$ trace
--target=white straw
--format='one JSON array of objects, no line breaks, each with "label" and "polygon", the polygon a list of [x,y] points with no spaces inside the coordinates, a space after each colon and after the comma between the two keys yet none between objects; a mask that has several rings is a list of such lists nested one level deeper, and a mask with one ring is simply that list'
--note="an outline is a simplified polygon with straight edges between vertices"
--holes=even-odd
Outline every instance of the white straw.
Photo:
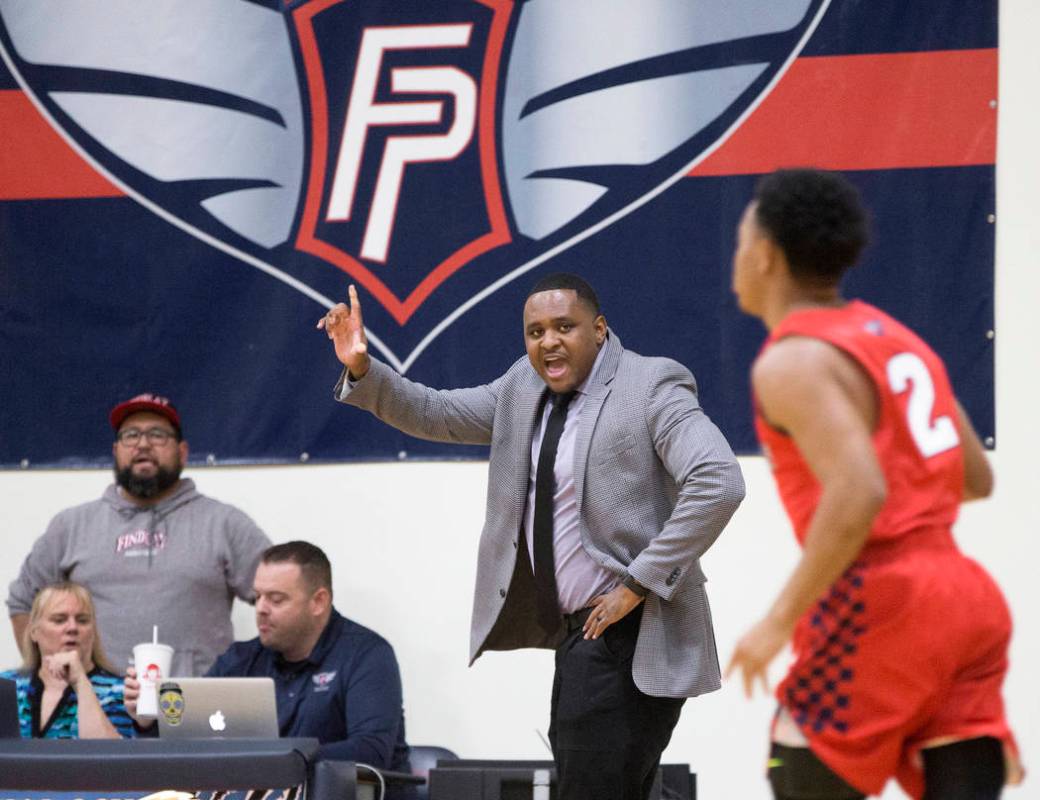
[{"label": "white straw", "polygon": [[157,625],[153,625],[153,644],[157,644],[158,643],[157,632]]}]

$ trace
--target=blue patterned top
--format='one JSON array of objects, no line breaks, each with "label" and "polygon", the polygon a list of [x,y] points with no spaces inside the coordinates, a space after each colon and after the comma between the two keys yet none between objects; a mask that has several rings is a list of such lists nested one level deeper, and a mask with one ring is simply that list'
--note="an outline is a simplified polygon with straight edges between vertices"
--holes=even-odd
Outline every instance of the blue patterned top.
[{"label": "blue patterned top", "polygon": [[[76,692],[68,686],[48,721],[40,721],[40,705],[43,693],[43,684],[38,675],[14,670],[0,672],[0,677],[16,682],[20,729],[22,738],[78,739],[78,705]],[[119,734],[125,738],[134,738],[133,723],[127,712],[123,702],[123,679],[99,667],[95,667],[88,676],[102,709]]]}]

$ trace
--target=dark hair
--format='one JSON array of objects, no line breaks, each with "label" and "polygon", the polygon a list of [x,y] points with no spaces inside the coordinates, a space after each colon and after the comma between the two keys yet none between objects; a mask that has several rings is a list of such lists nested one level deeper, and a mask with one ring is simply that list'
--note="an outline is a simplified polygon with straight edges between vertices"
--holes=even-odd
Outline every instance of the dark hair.
[{"label": "dark hair", "polygon": [[263,552],[260,563],[293,563],[299,566],[303,577],[313,590],[325,588],[332,593],[331,565],[325,553],[318,547],[308,542],[297,540],[271,546]]},{"label": "dark hair", "polygon": [[814,169],[778,170],[758,181],[754,197],[756,222],[782,250],[795,278],[820,283],[837,283],[846,271],[855,263],[868,240],[868,220],[857,189],[841,174]]},{"label": "dark hair", "polygon": [[541,278],[529,291],[528,297],[541,292],[556,290],[571,290],[575,291],[579,299],[585,302],[591,309],[596,316],[600,314],[600,305],[597,295],[589,283],[579,276],[569,273],[552,273]]}]

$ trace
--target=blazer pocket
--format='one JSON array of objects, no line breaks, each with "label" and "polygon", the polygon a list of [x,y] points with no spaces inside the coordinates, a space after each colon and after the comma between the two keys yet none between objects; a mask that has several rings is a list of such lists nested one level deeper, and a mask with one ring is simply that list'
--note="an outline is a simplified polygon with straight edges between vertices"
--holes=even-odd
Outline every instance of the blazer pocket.
[{"label": "blazer pocket", "polygon": [[607,450],[597,455],[595,462],[598,465],[602,465],[618,458],[625,453],[635,447],[636,441],[632,434],[626,433],[606,449]]}]

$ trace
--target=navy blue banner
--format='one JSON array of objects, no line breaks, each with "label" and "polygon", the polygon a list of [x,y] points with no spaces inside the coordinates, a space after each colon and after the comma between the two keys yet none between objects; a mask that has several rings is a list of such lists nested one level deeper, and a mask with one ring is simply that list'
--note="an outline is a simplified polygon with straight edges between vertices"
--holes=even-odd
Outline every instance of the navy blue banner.
[{"label": "navy blue banner", "polygon": [[[360,291],[373,353],[424,384],[452,387],[491,381],[524,353],[520,312],[529,287],[546,272],[578,271],[597,288],[609,324],[629,349],[686,363],[698,379],[703,405],[739,453],[755,453],[747,372],[765,331],[737,310],[728,285],[735,228],[757,178],[766,168],[802,163],[807,145],[820,164],[845,170],[873,210],[874,242],[847,282],[848,293],[878,304],[918,330],[947,361],[957,392],[983,437],[993,436],[994,110],[968,97],[962,70],[992,67],[974,86],[995,93],[996,2],[893,4],[893,15],[853,0],[731,0],[695,5],[663,2],[655,15],[637,1],[604,15],[595,2],[457,0],[447,3],[314,0],[283,6],[225,0],[191,12],[172,2],[161,16],[124,0],[99,19],[90,5],[41,2],[0,7],[0,116],[6,135],[0,151],[0,467],[109,464],[112,438],[106,412],[117,402],[145,390],[169,397],[181,412],[193,460],[233,463],[484,457],[484,450],[412,440],[331,398],[340,367],[316,320],[355,283]],[[838,126],[807,144],[798,96],[810,96]],[[915,136],[939,114],[953,119],[947,138]],[[874,146],[843,154],[867,118]],[[751,148],[740,137],[764,119],[779,120]],[[927,86],[933,106],[922,106],[915,74],[949,76]],[[877,76],[850,86],[847,75]],[[923,68],[905,74],[903,58]]]}]

